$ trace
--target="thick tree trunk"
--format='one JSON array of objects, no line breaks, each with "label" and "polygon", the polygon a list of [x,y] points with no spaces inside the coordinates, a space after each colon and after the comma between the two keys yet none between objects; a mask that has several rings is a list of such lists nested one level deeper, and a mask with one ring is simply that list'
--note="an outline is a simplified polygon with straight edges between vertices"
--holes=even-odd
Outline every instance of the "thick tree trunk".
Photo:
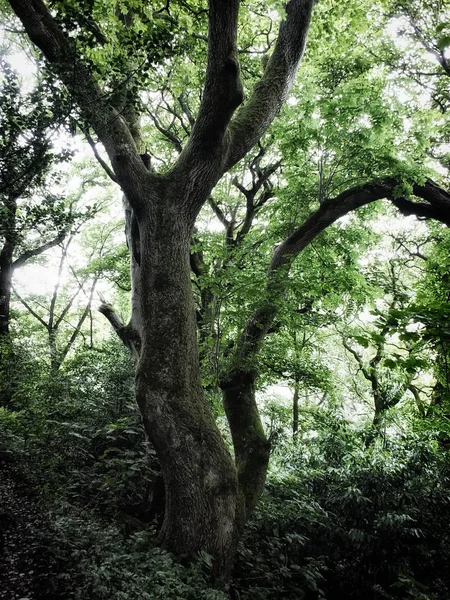
[{"label": "thick tree trunk", "polygon": [[191,288],[189,255],[191,232],[181,209],[162,192],[159,201],[146,208],[138,219],[140,242],[140,266],[133,270],[133,277],[139,277],[140,286],[133,286],[141,315],[141,349],[136,378],[137,398],[148,435],[155,447],[160,463],[165,486],[166,503],[164,520],[160,534],[162,545],[178,554],[192,554],[204,549],[213,556],[216,577],[225,577],[229,574],[239,534],[243,524],[243,508],[238,491],[238,482],[235,466],[212,416],[201,386],[198,356],[196,322]]}]

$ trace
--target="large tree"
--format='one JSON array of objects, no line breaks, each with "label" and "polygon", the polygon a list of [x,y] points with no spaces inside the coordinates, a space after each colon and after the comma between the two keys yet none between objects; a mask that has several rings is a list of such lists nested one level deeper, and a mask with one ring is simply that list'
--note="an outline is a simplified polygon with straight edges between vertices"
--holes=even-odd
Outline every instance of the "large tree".
[{"label": "large tree", "polygon": [[[132,268],[132,315],[130,323],[119,331],[122,339],[131,347],[136,357],[136,396],[148,435],[159,457],[166,493],[165,515],[160,534],[162,546],[181,554],[205,550],[213,555],[216,576],[227,577],[240,534],[263,489],[270,450],[257,409],[254,390],[256,374],[253,360],[270,328],[284,294],[284,283],[293,259],[326,227],[348,212],[380,198],[390,198],[403,212],[438,218],[449,224],[450,196],[430,181],[415,185],[413,192],[426,200],[419,203],[398,196],[396,179],[387,179],[349,189],[332,198],[323,198],[319,209],[277,247],[269,267],[266,286],[259,309],[249,318],[242,332],[227,349],[228,359],[219,381],[234,446],[233,460],[218,430],[201,385],[197,343],[197,326],[192,293],[190,250],[196,218],[220,178],[246,156],[266,132],[288,96],[303,53],[314,0],[289,0],[275,43],[270,34],[266,36],[274,48],[261,76],[244,102],[237,38],[239,12],[245,9],[238,0],[209,0],[206,74],[195,120],[190,114],[191,132],[169,169],[159,173],[152,169],[144,153],[139,123],[140,103],[135,90],[141,65],[165,64],[154,48],[159,44],[170,52],[170,27],[175,27],[177,7],[187,6],[197,20],[206,14],[201,4],[161,3],[160,10],[151,10],[145,3],[129,1],[109,20],[94,3],[83,3],[78,11],[69,3],[34,0],[8,0],[34,44],[43,52],[57,77],[65,84],[78,107],[81,128],[89,134],[93,130],[107,152],[111,166],[104,165],[123,191]],[[96,65],[95,57],[107,43],[107,35],[130,45],[130,39],[141,34],[144,21],[154,32],[143,53],[122,61],[122,70],[116,70],[117,60],[112,66],[113,78],[105,65]],[[173,35],[174,44],[181,38]]]}]

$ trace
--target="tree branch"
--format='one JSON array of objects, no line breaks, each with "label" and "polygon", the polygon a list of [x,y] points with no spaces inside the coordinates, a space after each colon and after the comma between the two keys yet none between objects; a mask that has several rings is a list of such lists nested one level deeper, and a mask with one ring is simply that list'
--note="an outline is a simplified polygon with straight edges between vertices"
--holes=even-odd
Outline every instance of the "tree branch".
[{"label": "tree branch", "polygon": [[249,150],[258,142],[278,113],[289,93],[304,51],[314,0],[290,0],[286,7],[287,19],[281,23],[277,42],[262,79],[257,83],[249,100],[238,112],[230,125],[232,140],[226,166],[226,171],[246,155]]},{"label": "tree branch", "polygon": [[351,353],[356,360],[363,375],[365,379],[371,382],[373,380],[372,379],[369,373],[365,367],[362,358],[350,345],[344,337],[343,340],[343,345],[346,350]]},{"label": "tree branch", "polygon": [[140,348],[140,340],[137,332],[129,326],[125,325],[115,311],[112,305],[103,302],[98,309],[100,313],[104,315],[111,325],[119,338],[130,351],[135,359],[139,356]]},{"label": "tree branch", "polygon": [[34,317],[47,329],[48,329],[48,323],[44,321],[37,312],[35,312],[33,308],[19,295],[15,288],[13,288],[13,291],[15,295],[18,299],[29,312]]},{"label": "tree branch", "polygon": [[215,201],[211,195],[208,199],[209,204],[219,220],[226,229],[230,226],[230,222],[226,217],[224,213],[217,203]]},{"label": "tree branch", "polygon": [[87,140],[93,152],[96,159],[113,182],[117,183],[117,179],[109,165],[106,163],[100,155],[96,147],[95,141],[89,133],[89,131],[86,131],[85,134]]},{"label": "tree branch", "polygon": [[144,195],[143,191],[151,174],[145,169],[126,121],[108,101],[108,97],[102,92],[89,67],[80,61],[76,51],[75,40],[67,36],[58,26],[47,7],[42,0],[9,0],[10,5],[23,24],[30,39],[42,52],[75,99],[83,116],[92,127],[105,148],[118,181],[135,210],[139,210]]},{"label": "tree branch", "polygon": [[[237,29],[240,0],[209,0],[208,61],[204,89],[198,115],[193,126],[191,135],[172,171],[173,176],[177,179],[177,174],[184,180],[187,191],[192,187],[192,177],[198,178],[201,171],[205,189],[209,187],[208,193],[224,173],[224,164],[228,146],[227,128],[236,108],[241,104],[243,97],[243,90],[240,78],[237,45]],[[206,199],[201,191],[197,190],[187,198],[194,218]]]},{"label": "tree branch", "polygon": [[58,360],[60,366],[66,357],[79,334],[82,326],[84,322],[89,314],[98,277],[93,280],[87,304],[77,323],[71,336],[66,345],[60,354]]},{"label": "tree branch", "polygon": [[[287,276],[293,259],[318,235],[342,216],[360,207],[383,198],[391,200],[394,204],[398,200],[391,197],[398,184],[396,180],[389,178],[382,181],[376,181],[344,191],[335,198],[325,200],[315,212],[295,231],[276,248],[268,271],[268,280],[266,288],[266,296],[262,305],[249,319],[235,347],[235,364],[244,366],[249,363],[250,357],[257,353],[261,342],[266,335],[282,301]],[[426,217],[435,218],[450,226],[449,220],[450,210],[450,195],[431,180],[422,185],[414,185],[413,190],[416,195],[434,203],[435,210]],[[423,216],[423,206],[429,206],[407,201],[413,215],[413,208],[417,207],[418,217]]]},{"label": "tree branch", "polygon": [[12,265],[13,269],[19,268],[31,258],[37,256],[54,247],[61,243],[64,240],[66,233],[62,232],[57,237],[50,241],[34,249],[25,251],[14,261]]},{"label": "tree branch", "polygon": [[399,209],[402,214],[407,215],[415,215],[420,218],[438,220],[450,227],[450,194],[431,180],[427,180],[424,185],[414,185],[413,190],[415,195],[425,200],[429,204],[417,203],[402,197],[400,198],[391,198],[392,203]]}]

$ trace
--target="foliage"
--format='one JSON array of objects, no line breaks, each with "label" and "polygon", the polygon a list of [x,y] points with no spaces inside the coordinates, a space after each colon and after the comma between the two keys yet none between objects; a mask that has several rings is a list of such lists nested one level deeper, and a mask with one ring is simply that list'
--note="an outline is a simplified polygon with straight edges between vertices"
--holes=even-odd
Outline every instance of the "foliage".
[{"label": "foliage", "polygon": [[197,562],[184,566],[178,562],[170,555],[157,547],[154,532],[150,530],[144,530],[125,536],[113,525],[100,521],[87,511],[74,511],[71,506],[50,513],[51,523],[48,534],[54,536],[53,551],[59,554],[65,565],[66,571],[58,575],[65,580],[67,599],[80,600],[87,598],[91,600],[133,600],[137,598],[144,600],[166,599],[171,600],[185,599],[225,600],[226,596],[218,590],[211,589],[208,584],[208,556],[200,557]]},{"label": "foliage", "polygon": [[239,551],[234,584],[243,598],[299,598],[331,600],[344,597],[355,600],[363,597],[384,598],[416,598],[437,600],[448,596],[450,583],[444,566],[449,559],[448,551],[450,466],[448,456],[440,454],[430,434],[410,433],[403,438],[392,438],[384,449],[377,447],[365,452],[362,436],[343,421],[336,427],[336,416],[317,413],[315,435],[302,440],[302,444],[286,448],[280,453],[272,470],[261,505],[250,524]]},{"label": "foliage", "polygon": [[[302,71],[277,121],[247,158],[222,179],[199,216],[191,245],[192,274],[203,382],[215,415],[224,418],[217,387],[223,370],[244,366],[253,377],[272,445],[271,469],[265,492],[240,545],[231,593],[237,599],[281,598],[325,600],[370,598],[440,600],[450,596],[449,564],[450,410],[449,379],[449,236],[444,226],[423,227],[421,235],[408,231],[395,238],[396,260],[380,244],[380,221],[389,233],[393,217],[385,205],[365,207],[333,224],[310,244],[278,282],[282,303],[261,350],[244,365],[232,363],[239,332],[267,295],[268,268],[274,249],[326,201],[350,187],[388,177],[397,179],[393,199],[412,199],[413,186],[431,176],[448,184],[448,16],[443,3],[351,0],[344,3],[325,1],[318,3]],[[157,524],[150,509],[152,486],[160,470],[135,407],[131,361],[118,341],[108,340],[104,327],[92,318],[90,332],[65,354],[66,361],[49,370],[44,335],[15,307],[18,322],[11,339],[1,342],[0,389],[7,399],[0,409],[0,456],[36,493],[45,516],[49,547],[63,562],[59,575],[68,599],[225,598],[209,586],[210,555],[204,554],[188,565],[157,548]],[[200,101],[206,55],[206,1],[147,2],[50,1],[59,23],[113,105],[133,126],[140,115],[142,146],[152,154],[152,165],[168,172],[189,137]],[[48,131],[61,121],[90,136],[90,131],[57,83],[43,71],[34,92],[24,93],[24,83],[2,57],[0,112],[0,176],[34,176],[14,209],[13,238],[21,253],[61,232],[74,232],[78,220],[93,219],[80,240],[83,267],[71,267],[71,282],[60,286],[58,299],[35,293],[24,298],[42,321],[48,304],[63,318],[84,281],[100,281],[126,314],[130,304],[119,291],[130,292],[129,255],[115,213],[97,215],[97,199],[82,212],[76,210],[75,198],[117,194],[96,174],[82,168],[68,174],[48,173],[52,161],[69,157],[69,151],[56,156]],[[282,2],[241,2],[239,54],[245,94],[264,71],[284,9]],[[384,438],[365,448],[367,432],[363,425],[368,384],[363,392],[354,367],[374,371],[391,411]],[[298,432],[290,439],[291,409],[264,390],[280,383],[292,386],[300,399]],[[417,406],[398,403],[412,382]],[[344,353],[334,331],[351,341],[352,356]],[[7,221],[2,218],[0,236],[5,236]],[[388,276],[394,262],[398,277]],[[72,323],[63,330],[70,340]],[[85,310],[90,312],[95,287]]]}]

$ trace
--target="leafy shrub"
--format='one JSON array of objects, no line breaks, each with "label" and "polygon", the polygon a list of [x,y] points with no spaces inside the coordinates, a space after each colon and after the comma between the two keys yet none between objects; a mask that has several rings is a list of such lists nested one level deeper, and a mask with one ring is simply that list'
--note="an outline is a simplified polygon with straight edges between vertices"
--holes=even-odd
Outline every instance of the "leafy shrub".
[{"label": "leafy shrub", "polygon": [[411,433],[403,439],[388,440],[383,448],[379,446],[366,450],[363,444],[363,436],[343,421],[331,428],[326,435],[320,429],[324,422],[323,418],[314,435],[300,447],[284,448],[282,454],[274,460],[277,468],[270,475],[262,501],[251,521],[238,552],[235,587],[241,598],[264,599],[268,598],[326,600],[370,598],[440,600],[450,597],[450,578],[447,567],[450,562],[450,460],[433,439]]},{"label": "leafy shrub", "polygon": [[156,547],[154,531],[147,529],[125,537],[116,526],[98,520],[91,512],[75,510],[70,506],[51,515],[51,533],[54,540],[53,551],[64,557],[67,568],[65,573],[60,573],[59,577],[66,580],[67,600],[173,600],[226,600],[226,595],[220,591],[210,587],[208,581],[209,574],[205,559],[186,566],[176,561],[170,554]]}]

